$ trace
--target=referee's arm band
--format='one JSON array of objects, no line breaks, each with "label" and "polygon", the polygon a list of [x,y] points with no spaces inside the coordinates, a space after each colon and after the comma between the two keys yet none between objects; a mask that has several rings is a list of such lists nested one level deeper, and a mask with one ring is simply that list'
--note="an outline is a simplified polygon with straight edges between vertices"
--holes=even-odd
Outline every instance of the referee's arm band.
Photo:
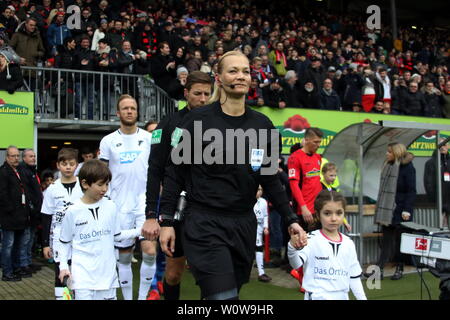
[{"label": "referee's arm band", "polygon": [[174,223],[174,219],[173,216],[164,214],[162,214],[160,218],[161,218],[160,226],[163,227],[173,227]]},{"label": "referee's arm band", "polygon": [[147,220],[148,219],[157,219],[157,213],[154,211],[151,210],[147,212],[145,216]]},{"label": "referee's arm band", "polygon": [[287,220],[287,226],[289,226],[294,223],[298,223],[299,225],[299,220],[298,218],[293,216],[289,216]]}]

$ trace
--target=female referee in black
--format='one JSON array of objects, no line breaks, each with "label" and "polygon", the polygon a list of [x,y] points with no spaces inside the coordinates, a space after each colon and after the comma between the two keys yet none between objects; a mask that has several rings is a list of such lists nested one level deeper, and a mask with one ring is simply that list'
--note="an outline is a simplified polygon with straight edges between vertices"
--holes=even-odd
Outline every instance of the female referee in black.
[{"label": "female referee in black", "polygon": [[[245,106],[245,96],[248,91],[251,80],[249,62],[246,56],[237,51],[230,51],[220,58],[212,97],[206,106],[193,110],[186,116],[181,125],[183,132],[182,139],[171,138],[174,146],[165,176],[161,201],[161,225],[160,242],[163,251],[170,256],[174,249],[175,235],[172,225],[179,195],[182,190],[187,190],[187,206],[185,210],[182,237],[186,257],[197,283],[200,287],[202,298],[208,300],[231,300],[239,298],[239,291],[244,283],[248,283],[254,257],[256,233],[256,220],[253,211],[258,185],[261,184],[278,211],[284,216],[291,234],[300,234],[297,247],[306,246],[307,239],[306,234],[297,222],[297,218],[290,208],[288,199],[276,174],[277,169],[267,175],[267,162],[273,141],[279,142],[280,138],[270,120],[264,115]],[[241,130],[266,133],[269,137],[265,140],[259,135],[244,139],[244,144],[234,143],[236,139],[227,139],[227,133],[233,132],[238,135]],[[278,161],[279,147],[270,157]],[[183,160],[181,164],[174,157],[183,154]],[[207,159],[208,154],[216,160]],[[237,161],[243,155],[245,160]]]}]

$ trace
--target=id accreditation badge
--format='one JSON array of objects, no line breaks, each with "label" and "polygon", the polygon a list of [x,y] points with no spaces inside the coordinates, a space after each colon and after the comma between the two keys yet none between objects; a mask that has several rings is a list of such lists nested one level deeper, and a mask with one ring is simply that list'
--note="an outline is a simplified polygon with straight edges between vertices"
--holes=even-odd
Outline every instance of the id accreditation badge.
[{"label": "id accreditation badge", "polygon": [[261,167],[263,160],[264,153],[264,149],[252,149],[251,154],[251,156],[250,160],[252,169],[254,172],[258,171]]},{"label": "id accreditation badge", "polygon": [[446,182],[450,182],[450,172],[444,172],[444,181]]},{"label": "id accreditation badge", "polygon": [[25,205],[26,203],[25,195],[26,194],[22,193],[21,202],[22,200],[22,205]]}]

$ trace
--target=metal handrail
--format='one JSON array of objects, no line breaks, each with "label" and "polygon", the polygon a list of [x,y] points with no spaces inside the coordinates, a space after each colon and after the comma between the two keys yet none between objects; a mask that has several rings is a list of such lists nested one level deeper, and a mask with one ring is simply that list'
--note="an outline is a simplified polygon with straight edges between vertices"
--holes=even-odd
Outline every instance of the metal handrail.
[{"label": "metal handrail", "polygon": [[35,116],[43,119],[48,118],[55,119],[74,120],[113,121],[117,119],[115,115],[115,106],[120,94],[128,93],[137,99],[139,107],[139,121],[144,122],[150,120],[160,121],[164,115],[177,111],[177,101],[169,97],[167,93],[156,85],[152,79],[145,75],[128,74],[107,72],[78,70],[57,68],[22,66],[24,77],[24,87],[29,91],[35,92]]},{"label": "metal handrail", "polygon": [[96,75],[107,74],[113,76],[125,76],[139,78],[145,76],[145,75],[132,74],[116,73],[111,72],[93,71],[78,70],[61,68],[38,67],[27,66],[20,66],[21,70],[28,70],[45,71],[52,72],[56,71],[67,72],[72,72],[90,74],[98,74]]}]

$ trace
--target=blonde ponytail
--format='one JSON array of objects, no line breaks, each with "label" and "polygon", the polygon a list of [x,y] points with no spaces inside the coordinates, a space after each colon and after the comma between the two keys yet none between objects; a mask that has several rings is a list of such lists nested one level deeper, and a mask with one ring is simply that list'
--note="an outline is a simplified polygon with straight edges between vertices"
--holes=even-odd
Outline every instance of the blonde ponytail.
[{"label": "blonde ponytail", "polygon": [[217,81],[215,81],[214,84],[213,89],[213,93],[206,104],[211,104],[217,101],[220,101],[221,93],[221,88],[217,85]]}]

